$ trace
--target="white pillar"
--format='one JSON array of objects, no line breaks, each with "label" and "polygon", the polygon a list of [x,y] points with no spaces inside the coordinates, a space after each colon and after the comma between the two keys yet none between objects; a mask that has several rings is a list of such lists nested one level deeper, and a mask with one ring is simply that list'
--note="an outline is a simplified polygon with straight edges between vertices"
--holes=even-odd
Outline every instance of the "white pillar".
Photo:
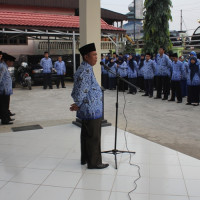
[{"label": "white pillar", "polygon": [[98,54],[98,60],[96,66],[94,66],[94,72],[97,80],[100,85],[101,85],[101,68],[99,62],[100,64],[101,54],[101,15],[100,0],[79,0],[79,5],[80,25],[80,47],[89,43],[95,43],[97,52]]}]

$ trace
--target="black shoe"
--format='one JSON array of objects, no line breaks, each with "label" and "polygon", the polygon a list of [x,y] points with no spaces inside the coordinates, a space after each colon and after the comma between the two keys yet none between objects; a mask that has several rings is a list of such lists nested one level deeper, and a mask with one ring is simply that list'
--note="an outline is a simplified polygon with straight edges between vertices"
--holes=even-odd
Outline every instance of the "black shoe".
[{"label": "black shoe", "polygon": [[13,113],[11,113],[10,111],[9,116],[15,116],[17,114]]},{"label": "black shoe", "polygon": [[182,103],[182,101],[177,101],[177,103]]},{"label": "black shoe", "polygon": [[147,94],[143,94],[145,95],[141,95],[144,96],[150,96]]},{"label": "black shoe", "polygon": [[94,166],[88,166],[88,169],[103,169],[108,167],[110,165],[108,164],[102,164],[104,163]]},{"label": "black shoe", "polygon": [[171,101],[171,102],[176,100],[174,99],[170,99],[167,101]]},{"label": "black shoe", "polygon": [[66,88],[64,85],[62,88]]},{"label": "black shoe", "polygon": [[161,97],[156,97],[153,99],[161,99]]},{"label": "black shoe", "polygon": [[168,98],[162,98],[162,100],[168,100]]},{"label": "black shoe", "polygon": [[186,103],[186,105],[191,105],[191,103]]},{"label": "black shoe", "polygon": [[14,121],[15,119],[10,118],[9,121]]},{"label": "black shoe", "polygon": [[195,104],[192,105],[194,106],[199,106],[199,103]]},{"label": "black shoe", "polygon": [[2,122],[2,125],[12,125],[13,123],[14,122],[7,121],[6,122]]},{"label": "black shoe", "polygon": [[81,165],[84,165],[88,163],[85,161],[81,161]]},{"label": "black shoe", "polygon": [[53,87],[51,87],[48,89],[53,89]]}]

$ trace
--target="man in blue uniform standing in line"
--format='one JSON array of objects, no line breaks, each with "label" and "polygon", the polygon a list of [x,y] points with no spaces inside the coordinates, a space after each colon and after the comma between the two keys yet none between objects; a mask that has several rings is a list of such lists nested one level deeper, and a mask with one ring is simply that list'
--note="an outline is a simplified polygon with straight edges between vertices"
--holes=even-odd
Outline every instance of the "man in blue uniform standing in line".
[{"label": "man in blue uniform standing in line", "polygon": [[56,83],[58,90],[59,88],[60,83],[61,81],[62,88],[66,88],[65,85],[64,81],[64,77],[66,73],[66,67],[65,63],[62,59],[62,56],[59,56],[58,59],[59,60],[55,62],[54,67],[56,69],[57,73],[57,85]]},{"label": "man in blue uniform standing in line", "polygon": [[184,72],[183,63],[178,59],[178,55],[179,54],[175,53],[173,55],[173,60],[174,60],[172,64],[172,70],[171,87],[171,99],[167,101],[175,101],[175,97],[177,97],[177,103],[182,103],[182,99],[181,84],[181,80],[183,76]]},{"label": "man in blue uniform standing in line", "polygon": [[52,74],[51,75],[52,71],[52,67],[53,67],[51,58],[49,58],[48,52],[44,52],[44,58],[41,59],[40,64],[43,69],[43,73],[44,79],[43,78],[44,83],[42,84],[44,84],[43,89],[47,89],[47,84],[49,87],[49,89],[53,89],[52,84],[52,76],[51,78]]},{"label": "man in blue uniform standing in line", "polygon": [[103,164],[101,154],[101,132],[102,110],[102,91],[94,76],[93,67],[97,61],[97,54],[95,44],[91,43],[84,46],[79,49],[80,52],[83,58],[83,61],[74,76],[74,85],[72,93],[72,97],[75,103],[71,105],[70,110],[73,111],[77,111],[77,118],[82,119],[81,138],[81,164],[83,165],[87,163],[88,169],[101,169],[105,168],[109,166],[108,164]]},{"label": "man in blue uniform standing in line", "polygon": [[169,91],[170,85],[170,80],[171,66],[171,62],[169,58],[165,53],[165,49],[164,47],[160,47],[159,52],[156,59],[157,69],[157,97],[156,95],[155,99],[161,99],[162,91],[163,89],[164,98],[163,96],[162,100],[168,100]]},{"label": "man in blue uniform standing in line", "polygon": [[14,94],[13,93],[12,86],[12,79],[8,70],[8,66],[9,67],[13,66],[15,59],[16,58],[12,56],[5,53],[3,55],[3,62],[0,63],[0,109],[1,123],[4,125],[14,124],[10,121],[12,121],[14,120],[9,117],[11,116],[9,111],[10,95]]}]

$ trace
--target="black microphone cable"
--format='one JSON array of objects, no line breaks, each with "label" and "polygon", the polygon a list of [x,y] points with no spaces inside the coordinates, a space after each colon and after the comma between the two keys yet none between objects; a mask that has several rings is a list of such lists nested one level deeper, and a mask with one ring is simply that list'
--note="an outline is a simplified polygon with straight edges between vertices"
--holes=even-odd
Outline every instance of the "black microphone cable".
[{"label": "black microphone cable", "polygon": [[126,148],[129,153],[129,164],[132,166],[137,167],[138,171],[138,178],[134,180],[134,184],[135,186],[128,194],[130,200],[132,200],[130,194],[131,196],[131,192],[132,194],[137,188],[138,187],[137,182],[141,177],[141,175],[140,170],[141,170],[140,166],[132,163],[131,164],[132,156],[128,147],[127,138],[126,134],[127,132],[128,121],[125,113],[126,103],[127,105],[125,94],[123,91],[124,100],[124,104],[123,111],[124,118],[126,122],[126,124],[124,132],[124,136],[125,140]]}]

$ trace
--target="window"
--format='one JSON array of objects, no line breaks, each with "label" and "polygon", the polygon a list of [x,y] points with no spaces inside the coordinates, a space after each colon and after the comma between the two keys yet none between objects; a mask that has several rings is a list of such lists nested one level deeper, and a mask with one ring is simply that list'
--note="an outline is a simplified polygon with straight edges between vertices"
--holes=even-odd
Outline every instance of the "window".
[{"label": "window", "polygon": [[15,37],[9,36],[3,36],[5,37],[1,37],[0,40],[0,45],[28,45],[28,40],[26,36]]}]

